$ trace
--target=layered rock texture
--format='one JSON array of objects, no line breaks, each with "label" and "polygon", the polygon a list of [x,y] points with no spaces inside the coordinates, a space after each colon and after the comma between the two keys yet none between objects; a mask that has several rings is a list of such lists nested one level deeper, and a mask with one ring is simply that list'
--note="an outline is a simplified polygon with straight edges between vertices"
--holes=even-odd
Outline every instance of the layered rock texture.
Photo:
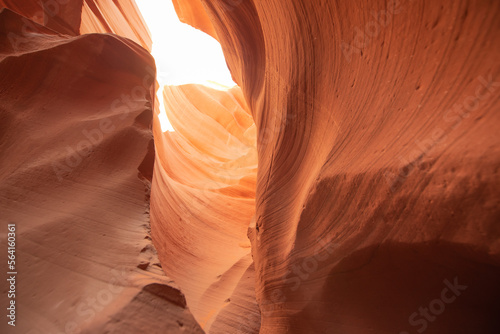
[{"label": "layered rock texture", "polygon": [[[496,1],[451,2],[439,1],[277,1],[177,0],[177,8],[185,22],[213,34],[203,18],[209,16],[235,81],[239,84],[257,129],[258,168],[254,211],[239,209],[247,202],[234,189],[246,184],[243,173],[221,184],[212,164],[224,169],[218,147],[212,149],[208,166],[193,168],[212,141],[198,139],[200,119],[191,113],[183,118],[183,131],[167,145],[158,142],[152,197],[152,233],[162,261],[184,291],[195,316],[208,332],[222,332],[269,333],[498,333],[500,258],[499,225],[500,108],[500,4]],[[240,305],[222,304],[228,294],[248,296],[246,274],[225,293],[220,293],[225,274],[235,279],[235,264],[241,265],[243,250],[237,247],[244,234],[243,225],[249,226],[255,288],[262,323],[250,312],[236,313]],[[192,92],[169,91],[166,102],[178,103]],[[208,195],[199,200],[200,179],[207,178]],[[197,151],[192,157],[184,146],[188,140]],[[236,316],[236,328],[227,316]],[[223,160],[232,164],[234,154]],[[219,141],[220,131],[215,131],[215,140]]]},{"label": "layered rock texture", "polygon": [[4,8],[0,13],[0,72],[0,206],[2,221],[18,224],[19,331],[31,333],[202,333],[486,333],[500,332],[500,201],[500,111],[500,2],[492,0],[461,2],[401,0],[173,0],[179,18],[219,39],[237,87],[222,91],[196,85],[165,87],[166,111],[176,131],[163,133],[158,119],[150,38],[133,1],[61,1],[52,3],[0,1]]},{"label": "layered rock texture", "polygon": [[[257,332],[260,316],[255,300],[255,290],[254,271],[247,232],[249,222],[255,211],[255,185],[257,169],[256,128],[239,87],[226,91],[219,91],[196,84],[176,87],[166,87],[164,91],[166,110],[175,132],[162,133],[159,122],[155,122],[154,132],[156,153],[151,202],[151,219],[153,240],[159,252],[162,265],[172,278],[180,282],[193,315],[205,330],[211,332],[233,332],[238,327]],[[241,326],[240,319],[242,313],[256,319],[256,324]]]},{"label": "layered rock texture", "polygon": [[[52,2],[51,9],[40,10],[38,1],[0,2],[3,7],[0,12],[0,191],[1,250],[6,253],[1,265],[3,276],[8,272],[7,265],[7,222],[16,224],[16,327],[7,324],[7,287],[2,283],[2,310],[1,333],[204,333],[188,310],[185,298],[170,278],[164,275],[149,233],[149,192],[154,160],[154,148],[151,128],[155,91],[155,63],[146,49],[151,47],[150,37],[132,1],[118,1]],[[91,31],[98,33],[79,35]]]}]

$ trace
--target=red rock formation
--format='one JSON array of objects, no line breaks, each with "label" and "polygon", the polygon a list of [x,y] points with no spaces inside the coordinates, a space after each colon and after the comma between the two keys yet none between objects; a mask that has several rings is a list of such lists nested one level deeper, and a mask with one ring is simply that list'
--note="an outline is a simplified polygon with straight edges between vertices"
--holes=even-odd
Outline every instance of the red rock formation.
[{"label": "red rock formation", "polygon": [[[231,7],[226,0],[203,0],[234,78],[241,87],[257,128],[258,174],[256,187],[255,226],[251,231],[256,294],[262,317],[261,333],[466,333],[498,333],[500,260],[499,195],[500,138],[498,134],[500,98],[500,20],[500,3],[486,0],[465,3],[401,1],[235,1]],[[167,172],[163,161],[155,167],[156,189],[153,185],[153,235],[163,262],[175,261],[176,274],[189,302],[193,300],[196,318],[213,311],[213,303],[200,303],[207,281],[213,281],[214,264],[232,262],[218,250],[229,246],[220,224],[211,223],[212,210],[223,210],[226,224],[244,218],[221,200],[218,207],[196,205],[196,219],[186,220],[179,205],[189,191],[178,186],[167,186],[172,175],[185,167],[189,176],[182,184],[204,170],[197,171],[176,152],[175,171]],[[162,155],[180,144],[157,144],[158,158]],[[202,150],[208,144],[198,137],[194,147]],[[253,324],[243,314],[238,315],[240,324]],[[189,7],[194,1],[178,1],[177,5]],[[178,247],[182,247],[184,255],[174,259]],[[154,211],[161,206],[169,215]],[[194,13],[191,17],[202,17],[205,13]]]},{"label": "red rock formation", "polygon": [[80,34],[99,32],[104,33],[114,33],[131,39],[142,46],[150,52],[153,44],[147,27],[143,19],[135,2],[131,0],[85,0],[83,4],[81,16]]},{"label": "red rock formation", "polygon": [[203,7],[201,0],[191,0],[187,1],[181,0],[172,0],[175,9],[180,21],[191,25],[196,28],[201,30],[210,35],[217,40],[217,36],[214,28],[206,12]]},{"label": "red rock formation", "polygon": [[[158,333],[203,332],[188,311],[184,297],[172,281],[163,273],[149,234],[149,192],[154,154],[151,129],[155,91],[153,58],[147,51],[130,39],[110,34],[89,34],[77,37],[78,30],[68,31],[69,27],[80,27],[72,19],[81,15],[83,9],[70,2],[54,16],[49,15],[49,22],[33,18],[38,9],[27,2],[6,3],[26,17],[4,8],[0,10],[0,174],[1,249],[7,249],[6,223],[16,223],[16,327],[9,326],[3,312],[0,333]],[[98,3],[103,17],[113,16],[109,26],[96,28],[123,33],[128,37],[150,45],[147,29],[135,19],[141,16],[121,1],[113,3],[127,9],[120,18],[108,2]],[[97,14],[94,19],[87,13],[81,21],[83,26],[92,27],[100,20]],[[2,284],[1,303],[8,303],[7,288]],[[3,273],[7,273],[7,251],[0,267]]]},{"label": "red rock formation", "polygon": [[[186,291],[186,299],[191,311],[204,330],[212,332],[234,332],[241,325],[237,320],[240,314],[252,314],[259,319],[257,306],[255,302],[253,266],[247,232],[249,222],[254,213],[255,180],[257,167],[256,130],[239,88],[234,88],[228,91],[219,91],[198,85],[188,85],[176,87],[165,87],[164,95],[167,113],[175,132],[161,133],[160,125],[156,121],[154,131],[156,151],[155,171],[153,178],[151,208],[152,234],[166,272]],[[258,330],[258,323],[249,329]]]},{"label": "red rock formation", "polygon": [[[8,8],[21,15],[37,23],[64,34],[75,36],[75,35],[91,33],[112,33],[129,38],[150,51],[152,46],[152,41],[146,25],[134,1],[128,0],[49,0],[45,1],[33,0],[23,0],[22,2],[13,0],[0,0],[0,8]],[[28,23],[24,29],[29,29]]]},{"label": "red rock formation", "polygon": [[[18,225],[18,330],[31,333],[74,332],[165,333],[202,331],[189,314],[187,305],[200,325],[209,333],[497,333],[500,290],[499,170],[500,44],[500,2],[489,0],[469,2],[370,1],[278,0],[175,0],[176,9],[183,20],[219,38],[234,78],[242,90],[218,91],[194,85],[167,88],[164,98],[176,133],[162,133],[154,116],[155,149],[149,128],[154,107],[153,60],[135,41],[150,50],[150,39],[134,4],[129,1],[61,1],[50,2],[0,0],[0,4],[24,16],[5,9],[0,12],[0,205],[2,223],[13,222]],[[151,231],[161,264],[149,239],[147,200],[151,175]],[[186,299],[159,270],[161,266],[178,283]],[[156,158],[153,176],[151,170],[153,154]]]},{"label": "red rock formation", "polygon": [[61,33],[74,36],[79,34],[79,28],[81,21],[81,11],[83,0],[70,1],[64,0],[51,0],[47,1],[29,0],[20,1],[12,0],[0,0],[0,8],[8,8],[21,15],[35,22]]}]

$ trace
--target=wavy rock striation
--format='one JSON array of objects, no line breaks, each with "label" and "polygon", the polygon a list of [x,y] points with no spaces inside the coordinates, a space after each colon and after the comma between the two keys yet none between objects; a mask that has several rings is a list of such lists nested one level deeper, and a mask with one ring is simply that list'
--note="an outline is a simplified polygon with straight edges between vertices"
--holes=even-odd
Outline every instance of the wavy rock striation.
[{"label": "wavy rock striation", "polygon": [[[113,33],[130,39],[142,46],[151,52],[152,42],[151,37],[147,27],[134,1],[128,0],[51,0],[44,1],[34,0],[17,1],[13,0],[0,0],[0,8],[8,8],[30,20],[60,33],[73,36],[90,33]],[[23,33],[30,29],[30,21],[25,21]]]},{"label": "wavy rock striation", "polygon": [[[240,240],[229,227],[249,225],[255,274],[256,299],[261,313],[260,333],[445,333],[493,333],[498,331],[500,261],[499,198],[500,138],[496,132],[500,124],[500,20],[500,2],[485,0],[471,2],[369,1],[234,1],[218,0],[180,1],[176,5],[206,10],[221,44],[234,79],[240,86],[257,129],[258,167],[253,224],[249,210],[235,209],[230,196],[200,200],[182,210],[189,197],[199,198],[199,178],[220,179],[209,167],[195,168],[202,157],[186,157],[193,149],[206,154],[211,142],[194,129],[200,120],[190,115],[183,118],[181,141],[157,142],[157,160],[152,197],[153,236],[163,263],[168,262],[202,326],[211,314],[220,310],[222,295],[213,294],[213,300],[203,300],[215,275],[226,273],[244,250],[223,252]],[[227,314],[244,326],[244,332],[257,332],[254,319],[243,314]],[[167,103],[185,99],[180,92],[169,92]],[[209,149],[220,164],[223,154],[218,146]],[[212,187],[208,196],[221,196],[219,187]],[[208,29],[186,16],[185,21],[201,29]],[[233,161],[231,141],[224,160]],[[191,17],[203,17],[206,13],[194,13]]]},{"label": "wavy rock striation", "polygon": [[[6,223],[16,223],[17,235],[16,327],[8,326],[4,318],[0,325],[0,332],[5,333],[204,333],[187,309],[184,297],[171,279],[164,275],[149,233],[149,193],[154,157],[151,128],[155,90],[154,60],[146,50],[131,40],[142,41],[144,47],[150,47],[150,37],[131,1],[95,2],[91,14],[77,2],[59,1],[60,7],[54,15],[46,9],[42,18],[36,16],[38,2],[0,2],[13,9],[1,8],[0,14],[0,206],[2,229],[1,248],[6,249]],[[80,24],[86,31],[122,33],[131,39],[116,35],[96,33],[81,35]],[[7,301],[7,289],[2,289],[1,299]],[[97,25],[105,16],[109,26]],[[5,274],[7,261],[2,261],[1,269]],[[121,6],[122,18],[114,10]]]},{"label": "wavy rock striation", "polygon": [[217,36],[214,28],[202,4],[201,0],[191,0],[187,1],[183,0],[172,0],[175,9],[180,21],[189,24],[198,29],[208,34],[217,40]]},{"label": "wavy rock striation", "polygon": [[[224,92],[198,85],[165,86],[164,95],[167,113],[175,132],[162,133],[158,121],[154,125],[156,156],[152,188],[151,207],[152,236],[166,272],[186,291],[186,299],[192,313],[205,331],[218,332],[235,332],[240,326],[243,331],[249,326],[242,326],[237,317],[244,313],[260,319],[255,299],[254,274],[247,231],[249,222],[254,213],[255,201],[255,183],[257,167],[256,129],[239,87]],[[258,323],[250,328],[258,331]]]},{"label": "wavy rock striation", "polygon": [[[500,105],[500,2],[492,0],[465,2],[394,0],[325,1],[321,0],[174,0],[180,19],[218,38],[238,87],[224,92],[196,85],[167,87],[163,98],[176,133],[162,133],[155,102],[154,62],[148,52],[152,42],[134,3],[126,0],[22,1],[0,0],[0,36],[0,206],[2,223],[16,222],[18,231],[18,330],[29,334],[60,332],[173,333],[177,332],[244,333],[498,333],[499,328],[500,231],[499,227]],[[148,198],[151,185],[151,237],[148,230]],[[185,297],[162,272],[161,267],[176,281]],[[151,122],[156,142],[151,142]]]}]

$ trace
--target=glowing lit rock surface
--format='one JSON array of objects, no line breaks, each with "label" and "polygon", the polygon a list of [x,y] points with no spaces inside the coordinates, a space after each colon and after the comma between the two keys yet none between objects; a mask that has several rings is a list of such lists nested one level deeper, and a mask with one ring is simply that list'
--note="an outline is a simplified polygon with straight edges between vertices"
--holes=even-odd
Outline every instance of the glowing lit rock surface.
[{"label": "glowing lit rock surface", "polygon": [[199,0],[191,0],[187,1],[183,0],[172,0],[177,14],[180,20],[185,23],[189,24],[194,27],[201,30],[208,34],[217,39],[216,33],[214,28],[205,10],[204,10],[202,2]]},{"label": "glowing lit rock surface", "polygon": [[[151,127],[153,98],[155,93],[154,76],[154,61],[147,51],[129,39],[111,34],[90,34],[76,37],[78,30],[68,31],[81,24],[67,25],[81,16],[82,8],[71,2],[49,18],[46,26],[32,16],[40,9],[28,1],[3,3],[26,17],[4,8],[0,12],[0,175],[1,249],[7,249],[6,223],[15,223],[17,228],[16,295],[17,314],[16,327],[10,327],[5,320],[0,323],[0,333],[160,333],[203,332],[187,309],[184,296],[163,272],[149,233],[149,192],[154,156]],[[121,32],[134,31],[144,35],[127,35],[130,39],[150,40],[145,27],[132,19],[120,19],[116,11],[107,3],[101,3],[101,10],[116,18],[106,30]],[[139,17],[129,5],[125,17]],[[1,299],[7,301],[7,289],[2,289]],[[91,18],[87,16],[81,21],[89,27]],[[7,272],[7,261],[2,261],[1,270]],[[124,7],[128,2],[113,2]]]},{"label": "glowing lit rock surface", "polygon": [[[240,85],[257,128],[258,173],[255,200],[255,226],[244,209],[236,210],[228,198],[199,200],[199,180],[218,174],[198,164],[199,157],[185,157],[194,150],[205,153],[210,145],[219,160],[223,154],[195,130],[201,121],[189,114],[181,118],[185,139],[157,139],[157,160],[152,197],[153,236],[163,262],[171,267],[195,315],[201,323],[220,308],[223,294],[209,293],[206,286],[229,269],[244,250],[229,251],[237,242],[245,224],[250,225],[257,300],[262,314],[261,333],[411,333],[424,330],[428,333],[498,333],[500,241],[499,216],[500,114],[500,20],[500,3],[494,1],[457,2],[437,1],[248,1],[205,0],[199,2],[178,0],[177,7],[206,8],[236,82]],[[171,92],[166,99],[181,106],[182,95]],[[236,316],[241,324],[253,324],[244,312]],[[190,14],[193,26],[204,13]],[[209,188],[209,196],[223,196],[218,189]],[[183,206],[193,197],[194,204]],[[223,157],[230,162],[234,155]],[[189,152],[184,141],[190,141]]]},{"label": "glowing lit rock surface", "polygon": [[152,41],[146,25],[139,11],[137,6],[133,0],[83,0],[81,27],[80,25],[80,34],[97,32],[108,33],[114,33],[131,39],[151,52]]},{"label": "glowing lit rock surface", "polygon": [[[74,1],[39,16],[39,1],[4,1],[0,3],[26,17],[4,10],[0,13],[0,137],[0,219],[18,224],[19,280],[19,320],[19,330],[32,333],[70,332],[75,325],[85,333],[153,333],[196,332],[229,333],[417,333],[497,333],[500,292],[499,191],[500,59],[500,2],[494,1],[455,2],[435,1],[206,0],[174,1],[183,20],[219,38],[238,88],[225,92],[194,85],[167,88],[163,97],[176,133],[163,133],[154,116],[155,154],[152,147],[150,127],[155,86],[146,79],[154,60],[134,40],[149,50],[151,41],[132,1]],[[153,176],[151,199],[152,235],[162,266],[184,292],[186,299],[161,272],[147,230],[147,185],[137,177],[139,167],[143,180]],[[82,32],[113,32],[123,35],[95,34],[79,36]],[[134,94],[133,102],[122,97]]]},{"label": "glowing lit rock surface", "polygon": [[[248,329],[258,330],[259,316],[255,298],[253,266],[247,234],[248,225],[254,213],[255,178],[257,169],[256,135],[255,126],[238,87],[224,92],[198,85],[166,86],[164,93],[167,114],[176,132],[162,132],[158,121],[154,125],[156,156],[152,189],[151,210],[152,235],[165,270],[186,292],[187,303],[196,319],[207,332],[235,332],[240,325],[244,333]],[[241,313],[251,315],[258,320],[254,326],[241,325],[238,319]]]}]

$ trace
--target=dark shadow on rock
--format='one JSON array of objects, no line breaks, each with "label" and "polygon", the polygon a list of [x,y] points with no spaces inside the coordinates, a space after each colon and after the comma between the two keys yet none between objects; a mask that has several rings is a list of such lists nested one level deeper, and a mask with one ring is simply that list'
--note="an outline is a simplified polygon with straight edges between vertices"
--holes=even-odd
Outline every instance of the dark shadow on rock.
[{"label": "dark shadow on rock", "polygon": [[[487,334],[500,333],[500,269],[487,254],[482,254],[468,246],[439,242],[416,244],[386,243],[379,246],[362,249],[346,257],[329,270],[323,286],[312,293],[305,281],[297,291],[288,295],[287,303],[302,303],[307,300],[304,309],[290,317],[291,321],[288,325],[291,333],[320,333],[351,334],[380,333],[411,334],[416,333],[441,334],[445,333],[462,334]],[[477,261],[478,255],[482,255],[484,262]],[[454,293],[449,285],[457,288]]]},{"label": "dark shadow on rock", "polygon": [[[197,333],[202,334],[204,332],[186,307],[186,301],[184,295],[177,289],[164,284],[154,283],[145,286],[139,294],[133,298],[131,302],[114,316],[105,326],[101,333],[131,334],[142,333],[154,334]],[[163,315],[160,319],[157,315]]]}]

